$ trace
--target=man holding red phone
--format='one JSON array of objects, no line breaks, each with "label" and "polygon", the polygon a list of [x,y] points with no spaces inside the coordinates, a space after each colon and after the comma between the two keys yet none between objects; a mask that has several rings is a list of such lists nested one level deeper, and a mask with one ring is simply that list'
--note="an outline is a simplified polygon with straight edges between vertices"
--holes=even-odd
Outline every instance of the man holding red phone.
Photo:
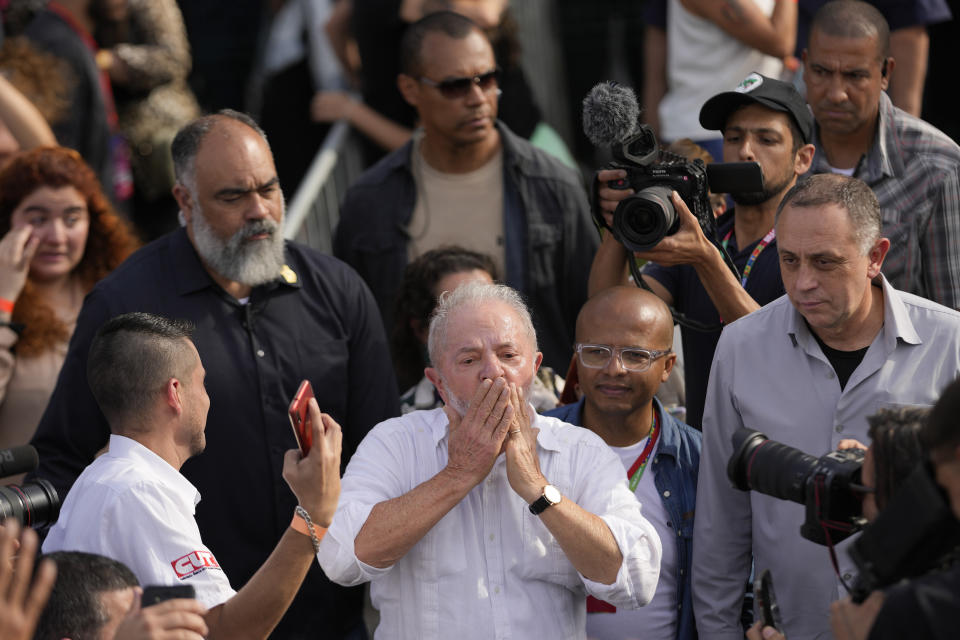
[{"label": "man holding red phone", "polygon": [[321,414],[315,400],[308,403],[314,446],[307,457],[292,449],[284,457],[283,477],[299,501],[293,521],[268,559],[239,592],[234,591],[212,552],[203,543],[193,514],[200,494],[178,470],[186,460],[204,451],[206,419],[210,403],[205,387],[205,371],[191,338],[191,324],[140,312],[120,315],[103,325],[93,340],[88,365],[89,386],[111,425],[110,449],[82,472],[63,505],[59,520],[44,542],[44,552],[63,550],[94,552],[121,561],[132,569],[142,584],[193,584],[199,601],[209,609],[203,617],[212,638],[266,638],[280,620],[301,585],[336,508],[340,490],[341,428],[329,415]]}]

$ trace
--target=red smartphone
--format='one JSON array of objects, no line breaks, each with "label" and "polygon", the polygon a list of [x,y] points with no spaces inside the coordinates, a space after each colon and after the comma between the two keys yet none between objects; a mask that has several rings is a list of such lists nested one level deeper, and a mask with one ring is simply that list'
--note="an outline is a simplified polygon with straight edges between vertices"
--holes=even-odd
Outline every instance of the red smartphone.
[{"label": "red smartphone", "polygon": [[315,396],[309,380],[303,380],[289,406],[289,415],[295,438],[302,455],[307,456],[312,445],[312,425],[308,409],[309,400]]}]

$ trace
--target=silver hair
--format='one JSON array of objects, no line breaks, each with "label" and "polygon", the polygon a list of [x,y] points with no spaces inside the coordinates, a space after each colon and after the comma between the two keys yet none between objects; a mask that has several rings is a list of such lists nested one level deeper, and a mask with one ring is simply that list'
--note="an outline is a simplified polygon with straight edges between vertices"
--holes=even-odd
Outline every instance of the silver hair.
[{"label": "silver hair", "polygon": [[877,197],[871,188],[859,179],[836,174],[817,174],[800,181],[785,194],[779,205],[776,215],[777,223],[787,206],[799,208],[819,207],[830,204],[834,204],[845,210],[852,226],[855,239],[863,256],[868,254],[882,234],[882,223],[880,206]]},{"label": "silver hair", "polygon": [[517,291],[505,285],[479,282],[472,282],[441,294],[438,304],[432,315],[429,326],[428,343],[429,358],[434,365],[439,362],[439,357],[446,342],[447,325],[452,312],[462,307],[480,307],[489,302],[501,302],[512,308],[519,318],[531,341],[535,353],[538,349],[536,334],[529,310]]}]

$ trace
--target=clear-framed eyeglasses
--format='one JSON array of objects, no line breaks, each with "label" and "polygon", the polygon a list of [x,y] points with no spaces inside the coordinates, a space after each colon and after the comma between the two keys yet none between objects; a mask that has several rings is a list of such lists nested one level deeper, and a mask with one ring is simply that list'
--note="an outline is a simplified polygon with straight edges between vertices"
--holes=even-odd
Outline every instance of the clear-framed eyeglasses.
[{"label": "clear-framed eyeglasses", "polygon": [[647,371],[658,358],[670,354],[673,350],[652,350],[635,347],[618,347],[607,345],[576,343],[576,349],[580,364],[589,368],[605,368],[615,354],[619,359],[620,364],[625,370],[638,372]]}]

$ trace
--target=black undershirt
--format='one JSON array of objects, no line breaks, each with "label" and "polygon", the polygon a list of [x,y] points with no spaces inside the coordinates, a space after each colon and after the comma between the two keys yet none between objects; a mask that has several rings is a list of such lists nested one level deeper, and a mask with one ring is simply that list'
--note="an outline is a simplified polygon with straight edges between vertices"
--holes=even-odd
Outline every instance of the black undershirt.
[{"label": "black undershirt", "polygon": [[807,325],[821,349],[835,371],[842,390],[844,389],[847,382],[852,374],[862,361],[869,347],[864,348],[852,351],[845,351],[834,349],[825,344],[812,328]]}]

